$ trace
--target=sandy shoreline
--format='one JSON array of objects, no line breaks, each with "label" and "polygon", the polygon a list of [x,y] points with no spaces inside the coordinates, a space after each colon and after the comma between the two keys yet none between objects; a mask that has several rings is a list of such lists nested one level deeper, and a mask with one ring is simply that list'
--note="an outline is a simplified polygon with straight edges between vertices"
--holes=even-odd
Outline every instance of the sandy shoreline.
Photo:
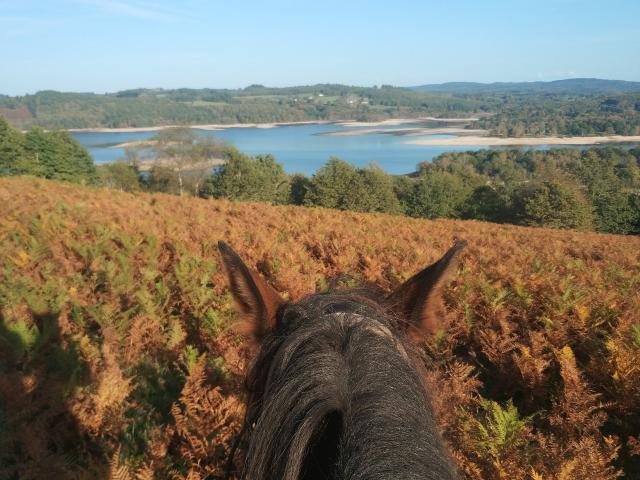
[{"label": "sandy shoreline", "polygon": [[[422,126],[416,126],[402,129],[369,128],[356,130],[324,132],[317,135],[332,136],[346,136],[388,134],[402,136],[456,135],[452,138],[440,138],[408,140],[402,143],[429,146],[529,146],[552,145],[590,145],[620,143],[640,143],[640,135],[630,136],[615,135],[601,136],[547,137],[488,137],[485,130],[463,128],[463,126],[453,126],[429,128]],[[284,126],[307,125],[335,125],[345,127],[383,127],[418,124],[430,121],[463,124],[478,120],[478,118],[448,118],[421,117],[417,118],[403,118],[364,122],[365,121],[346,121],[328,120],[289,122],[217,124],[187,125],[188,128],[204,130],[222,130],[232,128],[253,128],[270,129]],[[154,132],[169,128],[178,127],[182,125],[164,125],[149,127],[101,128],[67,129],[68,132],[113,133]],[[137,146],[143,142],[133,141],[111,146],[114,148],[121,148],[129,146]]]},{"label": "sandy shoreline", "polygon": [[390,126],[396,126],[400,125],[420,123],[428,121],[454,123],[467,123],[479,120],[477,117],[461,118],[447,118],[425,117],[417,117],[419,118],[407,119],[391,119],[379,121],[343,121],[333,122],[336,124],[345,127],[367,127]]},{"label": "sandy shoreline", "polygon": [[393,126],[431,121],[454,123],[460,122],[465,123],[477,120],[477,118],[471,118],[443,119],[432,117],[422,117],[418,118],[408,118],[390,119],[378,121],[363,122],[348,120],[343,121],[337,120],[327,120],[284,122],[256,123],[214,124],[182,125],[170,125],[143,127],[131,127],[109,128],[104,127],[90,128],[66,129],[70,132],[105,133],[125,133],[148,132],[154,132],[169,128],[182,127],[205,130],[221,130],[231,128],[264,128],[266,129],[284,126],[307,125],[320,125],[333,124],[348,127],[368,126],[372,127],[383,126]]},{"label": "sandy shoreline", "polygon": [[[190,165],[182,166],[183,171],[203,170],[212,168],[224,164],[225,160],[220,158],[217,158],[195,163]],[[138,162],[137,166],[140,171],[150,171],[154,166],[158,166],[168,168],[175,168],[175,164],[169,160],[154,159],[156,160],[143,160]]]},{"label": "sandy shoreline", "polygon": [[125,148],[134,147],[139,148],[152,146],[155,143],[148,140],[135,140],[112,145],[110,145],[106,148]]},{"label": "sandy shoreline", "polygon": [[601,136],[555,137],[495,137],[471,135],[472,136],[461,136],[453,138],[439,139],[410,140],[403,143],[407,144],[431,146],[526,146],[553,145],[592,145],[612,143],[633,143],[640,142],[640,135],[634,136],[623,136],[619,135]]},{"label": "sandy shoreline", "polygon": [[[477,129],[467,129],[459,127],[426,128],[422,127],[410,127],[405,129],[365,129],[357,130],[337,131],[318,133],[314,135],[323,136],[334,136],[338,137],[347,136],[372,135],[385,134],[399,136],[418,136],[437,135],[478,136],[485,135],[488,131]],[[117,148],[140,147],[150,146],[153,142],[146,140],[134,140],[112,145],[107,148]]]},{"label": "sandy shoreline", "polygon": [[95,128],[67,129],[68,132],[105,133],[125,133],[148,132],[153,132],[171,128],[184,127],[193,129],[210,130],[221,130],[229,128],[274,128],[282,126],[297,125],[324,124],[337,123],[333,121],[303,121],[299,122],[285,122],[263,123],[246,123],[224,124],[209,124],[187,125],[169,125],[146,127]]},{"label": "sandy shoreline", "polygon": [[486,130],[476,129],[467,129],[459,127],[444,127],[436,128],[414,127],[410,127],[405,129],[367,129],[329,132],[316,134],[320,136],[352,136],[363,135],[386,134],[402,136],[444,135],[442,134],[455,135],[467,135],[480,136],[486,134]]}]

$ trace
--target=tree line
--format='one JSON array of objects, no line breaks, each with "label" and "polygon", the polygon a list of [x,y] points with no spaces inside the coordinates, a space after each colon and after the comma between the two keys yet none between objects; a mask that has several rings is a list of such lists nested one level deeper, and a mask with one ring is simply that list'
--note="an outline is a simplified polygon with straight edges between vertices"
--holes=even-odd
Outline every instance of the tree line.
[{"label": "tree line", "polygon": [[429,116],[452,117],[478,116],[478,120],[469,124],[469,128],[481,128],[496,136],[538,136],[640,135],[640,92],[619,93],[599,91],[553,91],[464,93],[424,92],[384,85],[379,87],[356,87],[340,85],[323,84],[303,87],[275,88],[253,85],[243,89],[179,89],[175,90],[147,89],[127,90],[111,94],[71,93],[44,91],[17,97],[0,96],[0,113],[11,119],[13,125],[22,128],[34,126],[49,128],[138,127],[162,125],[257,123],[333,120],[375,120],[393,118]]},{"label": "tree line", "polygon": [[257,85],[237,90],[219,89],[180,89],[176,90],[146,89],[129,90],[110,94],[102,94],[44,91],[17,97],[0,97],[0,113],[11,119],[14,126],[28,128],[35,125],[52,129],[59,128],[136,127],[176,125],[290,122],[322,120],[368,120],[436,115],[454,116],[479,111],[483,104],[480,100],[429,94],[391,86],[375,87],[355,87],[328,84],[290,88],[269,88]]},{"label": "tree line", "polygon": [[0,175],[33,175],[55,180],[67,181],[85,184],[95,183],[98,179],[97,172],[93,160],[85,148],[64,131],[48,131],[35,127],[24,133],[10,127],[4,119],[0,116]]},{"label": "tree line", "polygon": [[[334,157],[309,178],[301,174],[288,176],[272,156],[250,157],[235,151],[228,151],[227,162],[216,170],[200,193],[204,197],[224,198],[315,206],[362,212],[379,212],[431,219],[440,218],[472,219],[501,223],[595,231],[622,234],[640,234],[640,149],[609,148],[555,149],[547,151],[521,150],[487,150],[459,153],[444,153],[433,161],[420,164],[416,173],[410,176],[391,176],[375,165],[359,168]],[[261,180],[254,183],[245,181],[247,177]]]},{"label": "tree line", "polygon": [[[530,149],[490,150],[444,153],[431,162],[422,162],[413,175],[391,176],[376,166],[357,167],[333,157],[311,177],[300,174],[288,175],[272,155],[249,156],[228,145],[217,143],[186,128],[165,130],[136,151],[129,151],[129,159],[95,167],[86,151],[65,133],[34,129],[25,134],[16,131],[0,119],[0,173],[7,175],[35,175],[53,179],[98,185],[125,191],[153,191],[237,200],[314,206],[362,212],[378,212],[433,219],[440,218],[473,219],[493,222],[627,234],[640,234],[640,149],[606,148],[534,150]],[[141,171],[141,157],[150,151],[156,159],[148,170]]]},{"label": "tree line", "polygon": [[[592,94],[511,94],[491,97],[501,102],[493,115],[484,117],[475,123],[475,127],[488,129],[490,134],[498,136],[516,137],[523,136],[577,136],[600,135],[640,135],[640,93],[627,93],[614,95]],[[476,98],[486,98],[485,94]]]}]

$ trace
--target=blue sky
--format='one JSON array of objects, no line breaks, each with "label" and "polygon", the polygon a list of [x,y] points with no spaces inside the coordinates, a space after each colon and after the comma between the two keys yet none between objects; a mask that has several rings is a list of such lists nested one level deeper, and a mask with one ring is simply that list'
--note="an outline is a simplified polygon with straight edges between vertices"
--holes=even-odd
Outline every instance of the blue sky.
[{"label": "blue sky", "polygon": [[0,0],[0,93],[15,95],[46,89],[101,92],[140,87],[243,87],[253,83],[280,86],[328,82],[361,85],[393,84],[402,86],[451,81],[527,81],[582,77],[640,80],[640,0],[511,0],[393,1],[327,0],[320,2],[299,1],[111,0]]}]

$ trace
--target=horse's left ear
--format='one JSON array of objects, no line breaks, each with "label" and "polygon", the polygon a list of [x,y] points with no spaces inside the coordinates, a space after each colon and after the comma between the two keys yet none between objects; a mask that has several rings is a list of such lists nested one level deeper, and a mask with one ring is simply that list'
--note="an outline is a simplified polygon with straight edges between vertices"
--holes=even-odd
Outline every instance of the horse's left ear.
[{"label": "horse's left ear", "polygon": [[442,303],[442,291],[456,270],[462,249],[466,246],[467,242],[463,240],[455,243],[445,254],[442,258],[410,278],[387,297],[387,302],[391,308],[408,320],[410,329],[408,333],[414,338],[427,334],[435,333],[440,325],[437,314]]},{"label": "horse's left ear", "polygon": [[275,327],[277,310],[285,303],[281,296],[255,271],[248,268],[234,250],[226,242],[219,241],[218,245],[229,282],[231,291],[238,309],[242,316],[249,322],[252,336],[258,341]]}]

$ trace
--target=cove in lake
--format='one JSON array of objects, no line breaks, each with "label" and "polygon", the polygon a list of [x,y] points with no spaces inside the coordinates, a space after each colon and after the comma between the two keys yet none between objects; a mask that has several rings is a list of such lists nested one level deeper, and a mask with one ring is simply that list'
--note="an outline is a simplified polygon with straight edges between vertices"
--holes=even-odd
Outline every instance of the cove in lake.
[{"label": "cove in lake", "polygon": [[[448,138],[452,135],[412,136],[411,137],[389,134],[373,134],[346,136],[328,136],[323,133],[347,130],[357,130],[370,127],[346,127],[336,124],[306,124],[302,125],[288,125],[271,128],[229,128],[221,130],[198,130],[198,132],[233,145],[243,152],[251,155],[262,154],[272,154],[289,174],[299,172],[309,176],[325,164],[330,157],[336,156],[356,166],[365,166],[370,163],[375,163],[390,174],[404,174],[414,172],[418,163],[430,160],[445,152],[454,151],[476,150],[487,147],[451,146],[439,146],[435,147],[405,144],[406,139],[437,138]],[[125,157],[124,148],[113,147],[128,142],[145,140],[154,136],[157,132],[72,132],[72,136],[87,148],[97,164],[108,163]],[[406,125],[384,127],[389,130],[406,128]]]},{"label": "cove in lake", "polygon": [[[431,138],[452,138],[452,135],[416,135],[409,136],[381,133],[345,136],[322,135],[330,132],[368,129],[372,127],[348,127],[338,124],[303,124],[278,126],[273,128],[233,127],[220,130],[196,130],[202,134],[232,144],[241,151],[250,155],[263,154],[272,154],[289,174],[298,172],[310,176],[326,163],[330,157],[335,156],[361,168],[372,162],[391,174],[405,174],[414,172],[418,163],[431,160],[443,153],[451,151],[467,151],[491,148],[485,145],[471,146],[441,146],[415,145],[404,143],[408,140],[415,140]],[[72,132],[72,136],[87,148],[97,164],[113,162],[119,158],[125,158],[125,149],[117,146],[124,143],[149,139],[157,132],[85,132]],[[406,125],[384,126],[385,131],[405,129]],[[554,146],[541,145],[533,147],[519,147],[545,150]],[[564,146],[561,148],[583,148],[579,146]]]}]

